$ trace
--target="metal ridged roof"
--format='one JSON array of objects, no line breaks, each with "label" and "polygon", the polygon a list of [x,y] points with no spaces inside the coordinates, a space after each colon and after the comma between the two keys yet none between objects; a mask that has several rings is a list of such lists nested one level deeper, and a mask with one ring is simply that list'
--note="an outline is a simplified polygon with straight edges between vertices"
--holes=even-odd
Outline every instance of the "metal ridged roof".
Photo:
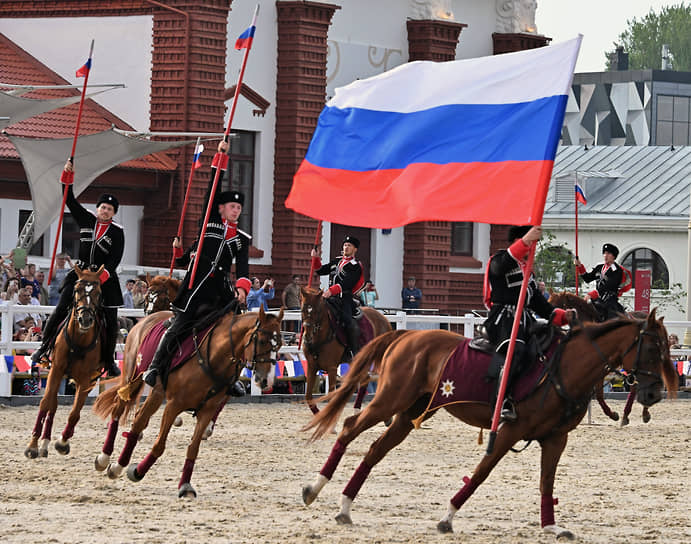
[{"label": "metal ridged roof", "polygon": [[[641,216],[655,216],[677,218],[689,216],[689,191],[691,183],[691,147],[681,146],[673,149],[668,146],[595,146],[588,149],[582,146],[563,146],[558,148],[545,208],[545,215],[572,215],[574,211],[574,191],[572,179],[562,179],[571,172],[604,171],[615,171],[622,176],[615,179],[607,178],[581,177],[581,184],[586,193],[587,206],[579,206],[579,216],[594,216],[606,214]],[[560,185],[559,195],[561,200],[556,202],[555,191],[557,183],[569,185],[569,198],[561,198],[567,192],[564,185]]]}]

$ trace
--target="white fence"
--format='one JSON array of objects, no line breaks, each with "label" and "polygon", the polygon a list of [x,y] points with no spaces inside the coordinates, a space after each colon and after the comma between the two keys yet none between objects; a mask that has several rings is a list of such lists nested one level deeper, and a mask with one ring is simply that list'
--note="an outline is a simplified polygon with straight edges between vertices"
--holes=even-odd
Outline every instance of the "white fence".
[{"label": "white fence", "polygon": [[[26,313],[39,314],[47,317],[55,308],[50,306],[0,305],[0,355],[2,359],[0,366],[0,397],[11,395],[12,377],[12,372],[4,362],[4,355],[13,355],[18,350],[35,349],[39,347],[39,342],[12,341],[14,318],[15,313]],[[462,326],[464,336],[473,337],[475,326],[483,323],[484,318],[471,313],[460,316],[407,314],[401,310],[383,313],[396,329],[431,329],[448,328],[452,326]],[[665,325],[670,333],[676,333],[683,342],[685,331],[691,327],[691,321],[666,321]],[[300,359],[305,359],[297,345],[284,345],[280,352],[289,356],[296,356]],[[127,309],[119,308],[118,316],[139,318],[144,316],[143,309]],[[301,315],[299,311],[284,311],[284,322],[300,321]],[[672,356],[684,356],[687,360],[691,354],[691,347],[687,348],[671,350]],[[116,347],[116,352],[123,352],[124,345],[119,343]]]}]

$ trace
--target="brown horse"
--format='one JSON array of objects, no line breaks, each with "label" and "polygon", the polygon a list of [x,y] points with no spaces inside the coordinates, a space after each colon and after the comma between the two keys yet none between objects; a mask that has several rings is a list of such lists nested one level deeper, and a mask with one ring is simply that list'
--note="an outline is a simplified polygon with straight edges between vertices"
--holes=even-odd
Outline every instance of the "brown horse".
[{"label": "brown horse", "polygon": [[[638,401],[649,406],[661,400],[663,379],[672,397],[679,383],[670,358],[666,331],[661,319],[657,321],[654,309],[646,320],[621,319],[574,329],[560,347],[561,353],[547,367],[547,373],[530,394],[517,404],[518,420],[500,425],[492,452],[484,456],[470,478],[464,478],[465,485],[451,500],[447,513],[436,527],[442,532],[451,532],[453,516],[515,443],[520,440],[538,440],[542,449],[540,482],[542,527],[547,532],[562,536],[573,536],[555,524],[553,490],[557,465],[567,442],[568,433],[577,426],[586,412],[593,386],[614,368],[624,368],[639,380]],[[379,384],[374,399],[358,414],[346,418],[341,432],[316,482],[303,488],[303,500],[308,506],[331,478],[348,445],[365,430],[395,415],[394,421],[372,445],[343,492],[340,512],[336,518],[339,523],[351,523],[350,507],[370,471],[392,448],[401,443],[414,427],[414,420],[427,419],[437,412],[426,410],[430,396],[436,392],[445,363],[464,337],[447,331],[396,331],[380,336],[367,345],[356,358],[340,388],[321,399],[329,402],[312,420],[305,429],[314,428],[313,439],[322,437],[334,427],[348,399],[372,364],[380,360]],[[489,429],[493,411],[489,402],[459,401],[442,407],[466,424]],[[441,391],[448,391],[449,383],[443,383]]]},{"label": "brown horse", "polygon": [[[75,427],[80,418],[80,413],[89,392],[94,386],[103,371],[101,352],[101,333],[103,316],[101,309],[101,291],[99,277],[103,270],[103,265],[97,271],[83,270],[75,266],[78,279],[74,284],[72,309],[67,321],[59,331],[56,340],[44,395],[40,402],[38,415],[32,433],[31,439],[24,453],[28,458],[47,457],[54,416],[57,409],[57,398],[60,382],[66,375],[77,385],[73,405],[61,437],[55,444],[55,449],[63,455],[69,453],[70,449],[69,439],[73,436]],[[37,446],[41,435],[41,447]]]},{"label": "brown horse", "polygon": [[[313,413],[317,413],[318,409],[313,399],[313,389],[318,371],[326,371],[329,379],[329,392],[334,390],[338,379],[337,372],[338,366],[342,361],[346,351],[346,347],[338,338],[332,326],[329,314],[329,308],[322,295],[322,291],[309,288],[301,288],[301,308],[303,331],[302,342],[304,354],[308,365],[306,378],[305,399]],[[375,337],[385,333],[391,331],[391,326],[387,319],[379,312],[373,308],[362,307],[363,319],[367,319],[372,327]],[[355,403],[355,409],[359,410],[370,378],[366,374],[363,378]]]},{"label": "brown horse", "polygon": [[[595,323],[600,321],[600,316],[594,306],[575,294],[567,292],[551,294],[549,301],[553,306],[564,309],[576,309],[580,320],[585,323]],[[607,404],[604,398],[603,383],[598,383],[594,389],[596,399],[604,414],[614,421],[619,421],[619,414],[611,409]],[[633,403],[636,396],[636,389],[635,384],[629,384],[630,388],[623,414],[621,422],[622,427],[629,424],[629,415],[632,409]],[[643,406],[642,416],[642,420],[646,423],[650,421],[651,417],[647,406]],[[635,312],[628,314],[629,317],[638,318],[642,318],[646,315],[641,312]]]},{"label": "brown horse", "polygon": [[146,304],[144,310],[146,315],[161,311],[166,311],[170,310],[170,305],[177,295],[181,281],[179,280],[162,275],[158,275],[152,278],[147,274],[147,280],[148,288],[146,298]]},{"label": "brown horse", "polygon": [[93,409],[101,418],[112,416],[102,454],[95,459],[97,471],[108,467],[107,474],[112,479],[119,477],[129,462],[138,439],[165,398],[166,403],[157,438],[150,453],[138,464],[131,464],[126,472],[131,481],[140,481],[153,464],[164,452],[168,433],[177,415],[186,410],[194,411],[197,420],[179,484],[179,497],[197,495],[190,481],[203,433],[218,410],[229,399],[228,390],[237,380],[244,368],[252,370],[254,380],[263,388],[270,386],[274,376],[272,371],[281,342],[280,328],[284,310],[277,315],[266,313],[261,307],[259,312],[240,314],[226,314],[216,322],[208,334],[198,340],[198,347],[193,356],[170,374],[165,391],[159,381],[136,414],[117,463],[109,463],[119,422],[136,403],[144,384],[136,363],[139,346],[153,326],[168,316],[164,311],[148,316],[136,326],[127,338],[125,354],[127,365],[121,377],[121,387],[108,390],[99,395]]}]

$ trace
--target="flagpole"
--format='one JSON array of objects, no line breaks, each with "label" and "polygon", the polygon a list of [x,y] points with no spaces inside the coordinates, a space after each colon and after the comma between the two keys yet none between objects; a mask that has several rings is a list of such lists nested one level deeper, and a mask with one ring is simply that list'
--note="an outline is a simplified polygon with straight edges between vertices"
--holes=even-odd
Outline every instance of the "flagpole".
[{"label": "flagpole", "polygon": [[[192,185],[195,169],[195,163],[193,162],[189,176],[180,220],[176,237],[181,240],[182,236],[183,226]],[[169,274],[169,278],[172,277],[175,259],[175,253],[174,250],[171,260]],[[201,142],[201,137],[198,137],[193,154],[193,161]]]},{"label": "flagpole", "polygon": [[[197,252],[197,256],[201,255],[206,228],[209,218],[221,172],[223,170],[222,166],[227,165],[228,157],[226,153],[217,152],[214,161],[217,165],[217,167],[209,197],[209,201],[207,207],[198,243]],[[224,140],[227,144],[236,107],[241,89],[243,77],[252,43],[252,41],[249,41],[243,59],[240,72],[236,86],[232,104],[226,129],[224,133]],[[192,288],[198,265],[199,259],[195,257],[188,287]],[[257,3],[250,28],[255,26],[259,10],[259,5]]]},{"label": "flagpole", "polygon": [[[575,251],[576,259],[580,258],[579,257],[579,247],[578,243],[579,239],[578,232],[578,194],[576,190],[574,190],[575,204]],[[577,267],[574,262],[575,272],[575,293],[577,297],[579,294],[579,277]],[[576,171],[576,184],[578,184],[578,174]]]},{"label": "flagpole", "polygon": [[519,328],[522,318],[528,284],[532,271],[537,244],[537,240],[531,245],[523,278],[520,292],[516,307],[513,325],[504,365],[501,375],[501,379],[493,414],[487,449],[487,456],[492,453],[499,423],[500,415],[508,381],[514,350]]},{"label": "flagpole", "polygon": [[[69,185],[73,184],[74,176],[74,171],[70,172],[63,171],[61,175],[61,181],[64,185],[63,196],[52,255],[47,284],[49,286],[51,282],[53,274],[56,255],[64,214]],[[74,158],[83,108],[91,66],[91,62],[95,40],[91,40],[89,56],[87,62],[89,67],[85,74],[84,80],[77,118],[69,161],[74,165]]]},{"label": "flagpole", "polygon": [[[314,247],[315,251],[318,247],[320,241],[322,226],[322,220],[318,221],[317,229],[315,237]],[[310,270],[307,287],[310,288],[312,283],[314,271],[314,262],[311,258],[310,263]]]}]

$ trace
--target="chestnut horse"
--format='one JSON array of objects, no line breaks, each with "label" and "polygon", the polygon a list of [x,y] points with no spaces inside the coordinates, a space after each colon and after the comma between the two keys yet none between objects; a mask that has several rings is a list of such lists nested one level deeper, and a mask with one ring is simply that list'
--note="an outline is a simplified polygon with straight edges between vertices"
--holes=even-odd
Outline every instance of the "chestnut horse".
[{"label": "chestnut horse", "polygon": [[99,395],[93,410],[104,419],[110,415],[111,419],[103,451],[95,460],[96,470],[108,468],[107,473],[111,480],[119,477],[129,462],[138,439],[165,398],[166,402],[157,438],[149,454],[138,464],[131,464],[126,472],[131,481],[140,481],[164,451],[168,434],[177,415],[186,410],[194,411],[197,420],[178,487],[180,497],[197,495],[190,482],[203,433],[218,410],[229,399],[228,390],[237,380],[244,368],[250,369],[256,382],[263,388],[270,386],[274,376],[272,371],[281,342],[280,328],[284,310],[277,315],[266,313],[261,307],[259,312],[240,314],[229,313],[221,317],[204,337],[198,339],[198,347],[193,355],[170,374],[164,391],[160,380],[136,414],[118,461],[109,464],[119,420],[135,405],[144,383],[136,362],[139,346],[153,326],[169,316],[165,311],[145,317],[127,337],[125,352],[127,364],[121,378],[122,387],[108,390]]},{"label": "chestnut horse", "polygon": [[144,312],[147,315],[160,311],[166,311],[170,310],[170,305],[177,295],[181,281],[179,280],[162,275],[158,275],[152,278],[147,274],[147,281],[148,287]]},{"label": "chestnut horse", "polygon": [[[470,478],[464,478],[465,486],[451,499],[447,513],[436,527],[442,532],[452,532],[452,518],[506,453],[518,440],[537,440],[541,446],[541,522],[544,531],[559,536],[574,536],[555,524],[553,490],[557,464],[566,445],[569,431],[573,430],[585,415],[593,386],[614,368],[624,368],[639,381],[638,400],[647,407],[661,400],[663,379],[671,397],[675,395],[678,380],[670,358],[666,331],[661,319],[656,320],[654,309],[645,320],[619,319],[572,330],[547,368],[545,378],[536,385],[533,392],[517,404],[518,420],[500,424],[492,452],[484,456]],[[435,392],[446,362],[464,337],[444,330],[394,331],[373,340],[356,357],[340,388],[320,399],[329,402],[304,429],[314,428],[312,439],[322,437],[334,427],[348,399],[372,364],[380,361],[379,384],[373,400],[358,414],[347,418],[326,463],[314,483],[303,488],[303,502],[309,506],[331,478],[348,445],[365,430],[395,415],[394,421],[372,445],[342,493],[341,511],[335,519],[340,523],[352,523],[350,512],[352,503],[370,471],[392,448],[401,443],[414,427],[414,419],[431,417],[436,411],[425,412],[430,396]],[[490,428],[493,410],[488,402],[468,401],[444,405],[444,409],[465,423],[482,428]],[[458,460],[450,460],[454,467]]]},{"label": "chestnut horse", "polygon": [[[47,457],[54,416],[57,409],[57,398],[60,381],[66,376],[77,384],[74,400],[67,424],[60,439],[55,442],[55,450],[64,455],[70,452],[69,439],[73,436],[75,427],[80,418],[80,413],[89,392],[94,386],[103,371],[101,348],[101,335],[103,316],[101,306],[101,291],[99,277],[104,267],[92,271],[88,269],[83,270],[75,266],[78,279],[74,284],[72,308],[67,321],[58,332],[53,351],[51,365],[44,395],[40,402],[38,415],[32,433],[31,439],[24,453],[28,458]],[[41,447],[37,446],[41,435]]]},{"label": "chestnut horse", "polygon": [[[329,314],[329,307],[322,295],[322,291],[309,288],[301,288],[301,308],[303,332],[302,339],[303,352],[307,361],[307,367],[305,393],[305,400],[313,413],[317,413],[318,409],[313,399],[313,389],[317,374],[319,370],[327,372],[329,383],[329,392],[335,389],[338,377],[337,370],[346,352],[346,347],[338,338],[332,326]],[[373,328],[375,337],[385,333],[391,331],[391,326],[387,319],[379,312],[373,308],[361,307],[363,314],[362,319],[367,319]],[[365,375],[358,392],[354,407],[359,410],[369,382],[369,376]]]},{"label": "chestnut horse", "polygon": [[[567,292],[551,293],[549,301],[553,306],[564,309],[576,309],[580,320],[585,323],[595,323],[600,321],[600,316],[594,306],[575,294]],[[604,398],[603,384],[596,384],[595,389],[595,396],[604,414],[614,421],[619,421],[619,414],[611,409],[607,404]],[[636,396],[636,384],[630,383],[630,387],[621,422],[622,427],[629,424],[629,415],[632,409],[633,403]],[[642,417],[643,422],[648,423],[651,418],[648,407],[643,406]],[[632,312],[628,317],[642,318],[646,315],[641,312]]]}]

